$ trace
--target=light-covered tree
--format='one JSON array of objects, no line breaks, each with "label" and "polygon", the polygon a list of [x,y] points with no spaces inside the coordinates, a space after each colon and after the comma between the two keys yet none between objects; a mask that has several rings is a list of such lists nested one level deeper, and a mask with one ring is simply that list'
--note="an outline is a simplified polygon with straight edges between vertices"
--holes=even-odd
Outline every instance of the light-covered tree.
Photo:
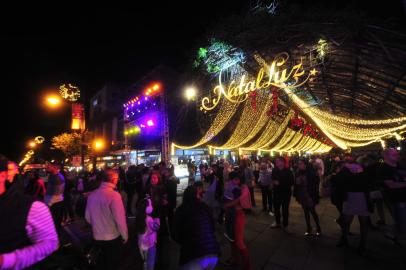
[{"label": "light-covered tree", "polygon": [[82,143],[82,134],[76,133],[63,133],[61,134],[56,136],[52,138],[52,146],[56,149],[60,150],[64,153],[66,157],[70,157],[81,154],[81,148],[83,142],[83,150],[85,151],[87,150],[86,143],[86,138],[88,138],[89,134],[84,133],[83,137],[84,139]]}]

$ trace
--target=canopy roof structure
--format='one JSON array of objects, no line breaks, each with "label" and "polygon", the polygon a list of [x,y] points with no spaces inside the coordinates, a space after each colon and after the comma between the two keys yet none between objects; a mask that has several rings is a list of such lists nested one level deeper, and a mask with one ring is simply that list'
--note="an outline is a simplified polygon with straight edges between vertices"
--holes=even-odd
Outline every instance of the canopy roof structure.
[{"label": "canopy roof structure", "polygon": [[[226,19],[215,30],[214,38],[208,46],[199,50],[197,66],[203,67],[215,79],[214,88],[202,94],[204,98],[199,100],[202,111],[214,115],[208,129],[194,145],[182,145],[172,144],[173,148],[191,148],[203,145],[216,149],[229,149],[290,152],[308,151],[313,152],[327,152],[334,146],[344,149],[363,146],[391,137],[399,139],[406,128],[406,32],[383,24],[372,23],[355,14],[319,14],[312,10],[305,12],[296,11],[274,16],[267,14],[252,14],[244,18],[234,17]],[[263,69],[263,83],[257,83]],[[287,73],[283,81],[283,69]]]}]

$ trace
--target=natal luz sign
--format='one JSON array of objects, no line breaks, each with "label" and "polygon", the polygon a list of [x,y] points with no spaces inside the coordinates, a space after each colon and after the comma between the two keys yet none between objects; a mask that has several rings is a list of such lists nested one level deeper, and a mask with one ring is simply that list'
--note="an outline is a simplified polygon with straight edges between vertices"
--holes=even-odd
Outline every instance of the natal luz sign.
[{"label": "natal luz sign", "polygon": [[263,62],[262,58],[255,56],[256,60],[261,63],[263,67],[257,73],[256,78],[248,79],[246,74],[242,75],[240,78],[230,81],[227,86],[221,83],[222,70],[219,74],[219,84],[212,89],[213,97],[204,97],[201,102],[201,109],[207,111],[215,109],[222,98],[224,98],[233,103],[240,103],[245,101],[251,92],[258,90],[264,90],[268,89],[272,86],[278,88],[283,88],[287,87],[294,88],[301,86],[308,81],[310,77],[316,75],[317,71],[314,68],[307,73],[303,68],[302,57],[299,63],[290,68],[286,67],[287,61],[289,57],[288,53],[281,53],[275,57],[271,64],[269,65]]}]

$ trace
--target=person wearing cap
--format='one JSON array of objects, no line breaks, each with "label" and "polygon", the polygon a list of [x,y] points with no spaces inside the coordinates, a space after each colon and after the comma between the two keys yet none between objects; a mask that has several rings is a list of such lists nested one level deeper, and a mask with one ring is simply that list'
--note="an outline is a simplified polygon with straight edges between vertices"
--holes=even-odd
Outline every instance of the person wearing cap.
[{"label": "person wearing cap", "polygon": [[65,187],[65,180],[64,176],[60,173],[60,166],[57,162],[47,163],[47,170],[50,174],[47,185],[45,197],[45,202],[50,208],[55,225],[58,233],[62,232],[61,231],[61,224],[63,216],[64,204],[63,200],[65,200],[63,196]]},{"label": "person wearing cap", "polygon": [[44,203],[34,200],[28,196],[26,196],[16,190],[16,185],[12,185],[6,186],[8,175],[8,162],[6,158],[0,155],[0,270],[11,269],[17,270],[29,267],[39,262],[51,254],[58,248],[59,242],[49,209]]}]

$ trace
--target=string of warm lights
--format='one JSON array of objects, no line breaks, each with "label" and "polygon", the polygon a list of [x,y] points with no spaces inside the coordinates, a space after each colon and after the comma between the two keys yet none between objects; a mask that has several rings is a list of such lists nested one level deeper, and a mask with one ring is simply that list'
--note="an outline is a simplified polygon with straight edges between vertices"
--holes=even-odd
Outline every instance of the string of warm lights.
[{"label": "string of warm lights", "polygon": [[[287,87],[283,89],[291,98],[294,103],[309,117],[310,117],[329,139],[333,141],[336,145],[343,149],[347,149],[350,147],[355,147],[364,146],[373,143],[377,141],[381,138],[386,137],[393,134],[393,131],[399,131],[406,128],[404,125],[391,128],[376,128],[372,129],[368,128],[360,128],[354,127],[350,125],[344,126],[340,126],[340,129],[335,128],[339,123],[332,121],[334,120],[327,121],[316,115],[310,107]],[[359,142],[354,142],[356,140]]]},{"label": "string of warm lights", "polygon": [[301,151],[307,151],[318,141],[313,138],[309,138],[309,139],[304,146],[300,149],[297,150]]},{"label": "string of warm lights", "polygon": [[379,120],[370,120],[358,119],[354,119],[343,117],[338,116],[327,112],[321,111],[320,109],[313,107],[312,107],[308,109],[313,112],[315,114],[321,117],[347,124],[362,125],[374,125],[393,124],[397,124],[401,122],[405,122],[406,121],[406,117],[401,117],[389,119]]},{"label": "string of warm lights", "polygon": [[305,136],[299,143],[299,144],[295,146],[295,150],[298,152],[302,150],[304,146],[310,139],[310,137],[309,136]]},{"label": "string of warm lights", "polygon": [[59,87],[59,92],[62,97],[63,98],[72,102],[74,102],[78,100],[80,96],[80,92],[79,88],[69,83],[70,84],[64,84]]},{"label": "string of warm lights", "polygon": [[348,124],[344,124],[341,122],[335,122],[329,119],[322,116],[318,117],[324,122],[329,123],[332,130],[338,130],[335,132],[348,133],[344,135],[350,136],[354,134],[356,134],[358,138],[362,137],[375,136],[385,134],[396,131],[405,129],[406,125],[406,124],[389,127],[382,127],[385,125],[383,124],[379,127],[381,128],[368,128],[356,126]]},{"label": "string of warm lights", "polygon": [[[372,120],[354,119],[342,117],[326,112],[322,111],[319,109],[311,106],[299,98],[289,87],[284,87],[284,91],[301,110],[310,117],[329,139],[342,149],[347,149],[351,147],[366,145],[375,142],[381,138],[388,136],[389,133],[393,133],[395,131],[401,131],[405,129],[406,125],[398,125],[402,122],[406,121],[406,117],[400,117],[391,119],[377,120]],[[255,54],[255,59],[260,65],[264,66],[267,62],[260,56]],[[395,124],[398,126],[382,128],[382,125],[386,125],[388,124]],[[372,128],[369,127],[365,128],[360,128],[357,126],[375,126]]]},{"label": "string of warm lights", "polygon": [[215,146],[216,149],[234,149],[239,147],[247,143],[262,130],[264,126],[269,120],[266,109],[273,101],[264,95],[260,95],[255,111],[251,106],[250,102],[246,102],[244,105],[243,111],[234,131],[229,138],[226,143],[220,146]]},{"label": "string of warm lights", "polygon": [[286,144],[288,144],[291,139],[295,136],[296,132],[289,128],[288,128],[280,140],[278,141],[276,145],[272,147],[272,149],[278,151],[283,149]]},{"label": "string of warm lights", "polygon": [[322,143],[323,142],[317,141],[316,142],[308,151],[313,152],[319,148],[321,147]]},{"label": "string of warm lights", "polygon": [[266,129],[264,133],[258,139],[258,140],[249,146],[247,146],[247,148],[254,149],[266,149],[276,141],[286,129],[287,126],[290,118],[293,114],[293,111],[290,111],[285,118],[282,123],[278,124],[276,121],[272,121],[272,123],[274,127],[274,129]]},{"label": "string of warm lights", "polygon": [[25,155],[24,157],[19,164],[19,166],[21,166],[30,160],[34,154],[34,151],[33,150],[29,150]]},{"label": "string of warm lights", "polygon": [[296,132],[294,136],[290,142],[289,142],[284,146],[277,150],[288,151],[295,151],[296,147],[295,146],[301,141],[303,141],[303,138],[304,136],[302,132]]},{"label": "string of warm lights", "polygon": [[173,143],[172,144],[172,148],[175,149],[175,148],[182,149],[190,149],[195,148],[207,143],[223,129],[231,119],[232,117],[235,113],[238,107],[238,104],[232,103],[228,103],[224,101],[223,101],[216,116],[208,130],[205,134],[198,142],[193,145],[188,146],[180,145]]},{"label": "string of warm lights", "polygon": [[392,136],[394,131],[398,131],[406,128],[406,124],[404,125],[392,128],[384,129],[378,131],[370,132],[368,130],[364,130],[352,129],[348,128],[338,129],[332,126],[329,127],[329,131],[333,134],[341,138],[346,139],[353,141],[360,141],[373,140],[378,139],[389,134]]}]

